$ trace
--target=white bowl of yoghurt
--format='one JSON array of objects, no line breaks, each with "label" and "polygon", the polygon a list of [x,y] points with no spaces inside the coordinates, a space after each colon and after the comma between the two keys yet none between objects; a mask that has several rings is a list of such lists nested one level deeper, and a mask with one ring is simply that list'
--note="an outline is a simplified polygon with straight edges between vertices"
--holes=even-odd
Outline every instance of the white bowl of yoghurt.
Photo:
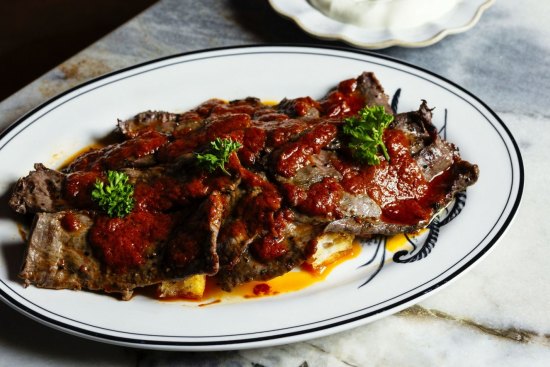
[{"label": "white bowl of yoghurt", "polygon": [[272,7],[279,13],[292,19],[305,31],[317,37],[325,39],[340,40],[356,46],[373,49],[383,48],[397,45],[407,47],[424,47],[439,41],[448,35],[465,31],[469,29],[475,25],[483,12],[493,4],[495,0],[269,0]]}]

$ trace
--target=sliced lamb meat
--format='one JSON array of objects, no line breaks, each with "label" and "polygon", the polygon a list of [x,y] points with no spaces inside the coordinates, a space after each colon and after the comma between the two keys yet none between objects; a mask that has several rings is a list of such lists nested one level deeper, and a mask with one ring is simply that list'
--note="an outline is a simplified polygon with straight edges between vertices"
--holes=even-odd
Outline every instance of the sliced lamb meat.
[{"label": "sliced lamb meat", "polygon": [[[418,111],[400,114],[392,124],[386,135],[391,158],[378,166],[364,167],[350,160],[344,151],[321,150],[317,153],[310,151],[301,160],[303,166],[285,175],[275,174],[274,178],[279,184],[288,204],[298,212],[302,221],[326,223],[326,232],[350,232],[359,236],[368,237],[378,233],[388,235],[414,231],[427,225],[436,213],[451,202],[455,194],[475,182],[479,173],[477,166],[462,161],[455,146],[441,139],[431,121],[431,111],[424,100]],[[416,213],[406,219],[405,211]],[[285,157],[283,164],[289,164],[289,158]],[[284,144],[282,150],[289,149]]]},{"label": "sliced lamb meat", "polygon": [[[266,251],[266,246],[256,247],[253,245],[247,247],[241,255],[239,260],[234,266],[228,267],[222,267],[216,276],[216,280],[221,287],[227,291],[240,284],[255,280],[260,281],[268,280],[286,273],[300,265],[314,252],[315,244],[313,240],[320,232],[320,227],[309,224],[293,223],[288,226],[283,236],[284,240],[277,244],[277,254],[268,254],[275,257],[266,261],[266,253],[258,254],[258,251]],[[272,251],[275,249],[268,247],[268,251]]]},{"label": "sliced lamb meat", "polygon": [[365,106],[383,106],[388,114],[392,114],[388,96],[386,95],[382,86],[374,74],[370,72],[364,72],[358,78],[345,80],[339,83],[337,87],[328,93],[323,99],[319,101],[322,109],[322,116],[333,117],[343,117],[353,115],[359,110]]},{"label": "sliced lamb meat", "polygon": [[283,99],[275,108],[279,111],[291,117],[297,117],[318,118],[321,114],[321,106],[318,101],[316,101],[310,97],[301,97],[293,99]]},{"label": "sliced lamb meat", "polygon": [[126,221],[106,217],[80,211],[63,211],[55,213],[38,213],[33,224],[26,257],[20,276],[24,279],[26,284],[32,284],[38,287],[58,289],[84,289],[118,293],[122,293],[124,299],[128,299],[135,288],[151,285],[167,280],[180,279],[192,274],[215,274],[219,268],[216,250],[216,239],[224,211],[226,196],[219,193],[213,193],[196,211],[189,215],[177,213],[169,214],[152,214],[145,212],[132,213]]},{"label": "sliced lamb meat", "polygon": [[365,105],[372,106],[384,106],[387,113],[391,114],[392,112],[388,97],[385,93],[383,88],[380,82],[372,72],[363,72],[357,79],[357,87],[361,95],[363,95],[365,99]]},{"label": "sliced lamb meat", "polygon": [[[119,170],[129,176],[129,182],[135,186],[135,197],[137,206],[152,211],[163,212],[183,207],[192,201],[202,199],[210,194],[213,190],[233,191],[238,184],[239,177],[229,177],[222,175],[212,175],[205,180],[206,175],[195,167],[194,163],[189,161],[182,161],[172,165],[160,165],[141,169],[127,168]],[[90,171],[80,171],[68,173],[59,172],[45,167],[41,164],[36,164],[35,170],[19,180],[13,190],[9,204],[15,212],[22,214],[44,212],[52,213],[63,210],[74,209],[100,210],[91,198],[91,193],[97,180],[105,180],[104,172]]]},{"label": "sliced lamb meat", "polygon": [[196,274],[203,274],[213,275],[217,273],[219,268],[219,257],[217,253],[217,240],[219,230],[224,218],[228,213],[228,207],[230,203],[230,196],[216,191],[211,194],[176,230],[166,244],[164,260],[165,270],[167,274],[176,274],[173,278]]},{"label": "sliced lamb meat", "polygon": [[172,113],[161,111],[147,111],[138,114],[130,119],[124,120],[118,120],[118,127],[120,132],[125,136],[130,139],[134,138],[144,131],[153,130],[165,134],[171,134],[180,125],[184,125],[190,129],[193,130],[199,123],[202,120],[198,114],[194,114],[188,113],[188,115]]},{"label": "sliced lamb meat", "polygon": [[[128,299],[132,294],[133,289],[158,282],[158,266],[153,266],[154,260],[148,260],[148,265],[143,266],[144,271],[138,272],[129,272],[122,274],[105,268],[103,261],[98,257],[94,255],[94,250],[87,237],[90,229],[93,225],[93,218],[84,212],[59,212],[57,213],[40,213],[36,215],[28,245],[27,255],[20,276],[25,280],[25,284],[45,288],[78,290],[83,289],[122,293],[124,299]],[[73,215],[72,221],[79,222],[77,230],[66,229],[63,223],[67,215]]]},{"label": "sliced lamb meat", "polygon": [[271,114],[275,112],[273,107],[263,104],[258,98],[248,97],[248,98],[226,102],[219,99],[212,99],[205,102],[192,110],[182,113],[173,113],[162,111],[148,111],[140,113],[129,119],[118,121],[118,130],[127,138],[132,139],[144,133],[152,130],[169,136],[182,137],[205,126],[207,118],[213,116],[220,116],[226,114],[244,113],[250,116]]},{"label": "sliced lamb meat", "polygon": [[212,111],[216,106],[227,103],[218,99],[210,99],[193,109],[184,113],[173,113],[162,111],[148,111],[140,113],[129,119],[118,121],[118,129],[127,138],[132,139],[145,132],[152,131],[156,131],[169,136],[180,133],[186,134],[203,126],[205,118],[210,115]]},{"label": "sliced lamb meat", "polygon": [[10,207],[17,213],[22,214],[41,212],[53,212],[62,210],[68,206],[62,194],[62,188],[66,178],[65,174],[47,168],[42,164],[39,163],[34,165],[35,170],[30,172],[29,175],[19,179],[13,189],[9,202]]},{"label": "sliced lamb meat", "polygon": [[[126,140],[80,156],[61,173],[36,164],[35,170],[17,183],[10,204],[17,213],[38,213],[29,243],[28,254],[22,274],[27,283],[50,288],[86,289],[119,292],[128,297],[134,288],[196,274],[213,275],[225,290],[251,280],[265,280],[282,274],[301,264],[314,252],[316,238],[326,232],[346,233],[361,237],[411,232],[426,226],[440,210],[451,202],[455,194],[474,183],[479,175],[478,167],[460,159],[456,146],[441,139],[431,121],[432,113],[425,101],[417,111],[397,115],[382,136],[390,159],[380,156],[380,164],[367,166],[353,157],[342,127],[346,117],[352,116],[365,106],[383,106],[387,113],[392,113],[386,94],[373,73],[363,73],[357,78],[345,80],[318,101],[308,97],[286,99],[271,107],[252,97],[228,102],[212,99],[185,113],[145,112],[118,124]],[[134,186],[134,210],[124,218],[108,218],[91,199],[91,191],[96,180],[106,180],[107,169],[125,172]],[[196,161],[196,153],[204,154],[216,138],[232,140],[241,144],[239,151],[230,154],[223,170],[200,168]]]},{"label": "sliced lamb meat", "polygon": [[154,155],[158,149],[168,143],[168,139],[164,134],[154,131],[147,131],[132,139],[117,144],[113,144],[103,148],[90,151],[79,156],[63,170],[67,172],[113,170],[125,168],[152,166],[157,163]]}]

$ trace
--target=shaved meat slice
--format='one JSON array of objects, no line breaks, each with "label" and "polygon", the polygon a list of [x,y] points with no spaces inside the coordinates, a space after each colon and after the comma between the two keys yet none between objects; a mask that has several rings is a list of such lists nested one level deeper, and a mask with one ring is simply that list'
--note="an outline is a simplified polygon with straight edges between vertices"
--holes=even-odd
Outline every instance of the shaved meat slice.
[{"label": "shaved meat slice", "polygon": [[223,289],[228,291],[237,285],[254,280],[267,280],[283,274],[302,264],[307,258],[313,254],[315,247],[314,238],[320,233],[320,227],[307,224],[294,223],[288,226],[286,230],[284,244],[284,253],[272,260],[268,261],[262,261],[254,252],[254,247],[247,247],[245,251],[241,254],[239,261],[234,266],[230,267],[222,268],[216,277],[218,283]]},{"label": "shaved meat slice", "polygon": [[152,130],[166,134],[172,134],[176,127],[183,123],[192,130],[198,126],[201,119],[198,115],[193,115],[190,113],[185,117],[181,114],[172,113],[161,111],[147,111],[138,114],[132,118],[123,121],[118,119],[118,127],[120,132],[130,139],[134,138],[144,131]]},{"label": "shaved meat slice", "polygon": [[127,138],[132,139],[148,131],[155,131],[169,136],[182,137],[194,131],[204,127],[207,122],[206,118],[213,116],[220,116],[225,114],[244,113],[251,116],[258,115],[263,115],[276,112],[272,107],[264,104],[257,98],[249,97],[245,99],[227,102],[217,99],[212,99],[205,102],[192,110],[182,113],[173,113],[162,111],[148,111],[140,113],[129,119],[125,120],[118,120],[118,130]]},{"label": "shaved meat slice", "polygon": [[174,273],[179,277],[192,274],[203,274],[212,275],[216,274],[219,268],[219,259],[216,244],[219,230],[224,217],[227,213],[227,208],[230,199],[228,195],[224,195],[219,192],[213,192],[190,217],[185,220],[168,241],[166,248],[165,265],[167,274]]},{"label": "shaved meat slice", "polygon": [[374,74],[370,72],[364,72],[359,77],[342,81],[320,101],[323,111],[322,115],[327,117],[348,116],[352,115],[365,106],[383,106],[387,113],[392,113],[388,97],[385,93],[383,88]]},{"label": "shaved meat slice", "polygon": [[[214,189],[219,189],[225,192],[233,191],[238,184],[239,177],[229,177],[223,176],[211,177],[206,186],[201,183],[205,176],[203,172],[199,171],[192,165],[180,163],[173,165],[160,165],[143,169],[126,168],[119,170],[129,176],[129,182],[135,186],[135,193],[137,205],[143,209],[158,211],[165,211],[184,207],[193,200],[207,197]],[[46,168],[41,164],[36,164],[35,170],[19,180],[13,189],[9,204],[13,210],[21,214],[44,212],[54,212],[71,209],[81,209],[98,210],[96,203],[91,200],[91,192],[96,181],[105,179],[103,172],[89,171],[80,171],[69,173],[65,173]]]},{"label": "shaved meat slice", "polygon": [[[124,234],[111,233],[113,239],[112,248],[97,247],[94,243],[95,227],[98,223],[93,213],[65,211],[54,213],[38,213],[35,218],[28,245],[27,253],[20,276],[29,284],[45,288],[78,290],[82,289],[97,290],[113,293],[121,293],[124,299],[128,299],[135,288],[156,284],[166,280],[180,279],[191,274],[215,274],[218,269],[218,257],[216,253],[216,239],[223,212],[224,196],[215,192],[203,204],[200,208],[173,233],[168,227],[169,236],[155,237],[142,252],[142,257],[129,266],[124,258],[127,254],[123,243],[115,239],[122,238]],[[137,235],[150,236],[145,232],[137,231]]]},{"label": "shaved meat slice", "polygon": [[62,189],[66,176],[65,174],[47,168],[42,164],[34,164],[35,171],[31,171],[28,176],[19,179],[13,189],[9,202],[10,207],[19,214],[23,214],[41,212],[53,212],[61,210],[68,206],[62,195]]},{"label": "shaved meat slice", "polygon": [[78,290],[83,289],[122,293],[124,299],[128,299],[132,294],[134,288],[156,283],[158,278],[158,267],[144,267],[148,271],[119,274],[105,268],[100,259],[94,255],[94,251],[87,238],[88,231],[93,226],[93,218],[85,213],[73,213],[74,217],[80,224],[80,228],[76,231],[66,230],[62,224],[63,218],[70,212],[60,212],[58,213],[40,213],[36,215],[28,245],[27,255],[20,276],[25,280],[25,284],[31,284],[45,288]]},{"label": "shaved meat slice", "polygon": [[360,93],[364,96],[365,100],[365,105],[372,106],[384,106],[387,113],[392,113],[392,110],[389,101],[388,97],[385,93],[383,88],[380,82],[372,72],[363,72],[357,79],[357,87]]},{"label": "shaved meat slice", "polygon": [[156,162],[154,155],[158,149],[167,144],[168,140],[165,135],[154,131],[146,131],[133,139],[88,152],[81,155],[71,162],[65,170],[67,172],[113,170],[124,168],[153,166]]}]

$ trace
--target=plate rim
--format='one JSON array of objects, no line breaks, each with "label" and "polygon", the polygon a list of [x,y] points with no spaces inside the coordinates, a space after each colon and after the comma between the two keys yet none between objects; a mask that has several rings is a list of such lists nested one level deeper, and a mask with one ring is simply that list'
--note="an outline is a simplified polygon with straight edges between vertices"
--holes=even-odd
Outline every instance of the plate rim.
[{"label": "plate rim", "polygon": [[[497,0],[487,0],[476,9],[469,21],[459,26],[445,28],[436,33],[416,41],[405,41],[395,37],[376,42],[363,41],[351,36],[345,32],[345,27],[348,26],[360,29],[360,27],[350,25],[340,22],[344,28],[334,33],[318,31],[310,27],[305,25],[301,18],[301,14],[293,14],[281,9],[280,2],[285,0],[268,0],[272,8],[280,15],[294,22],[300,28],[307,33],[315,37],[323,40],[340,41],[350,45],[372,50],[387,48],[395,46],[399,46],[407,48],[418,48],[430,46],[442,40],[448,36],[464,32],[474,27],[479,21],[484,12],[490,8]],[[330,18],[309,4],[312,10],[320,13],[326,20]],[[308,2],[308,0],[298,0],[301,1]],[[414,28],[415,30],[421,26]]]},{"label": "plate rim", "polygon": [[[30,117],[66,95],[107,78],[149,65],[162,62],[166,60],[200,54],[214,53],[218,51],[237,50],[263,50],[275,52],[285,50],[293,52],[305,49],[312,51],[325,50],[364,55],[402,65],[427,74],[456,88],[481,105],[498,123],[514,149],[518,172],[517,191],[515,202],[510,206],[510,211],[500,227],[487,244],[473,257],[449,275],[425,289],[379,309],[334,322],[299,330],[263,336],[230,340],[190,341],[151,340],[143,338],[127,338],[82,328],[62,322],[28,307],[0,288],[0,298],[12,308],[41,323],[62,331],[89,339],[125,346],[172,350],[221,350],[275,345],[303,340],[344,330],[344,326],[353,327],[356,322],[363,319],[375,320],[387,314],[396,312],[431,295],[434,290],[447,284],[485,256],[494,246],[504,234],[516,216],[523,194],[525,176],[523,161],[518,144],[508,128],[499,116],[481,99],[461,86],[431,71],[396,58],[368,51],[335,46],[300,44],[258,44],[252,45],[218,47],[175,54],[151,60],[102,75],[71,88],[44,102],[10,124],[0,133],[0,140],[4,139],[9,133],[23,123]],[[253,333],[239,334],[233,336],[275,332],[281,329]],[[164,336],[165,339],[176,339],[178,336]],[[112,333],[125,334],[132,334],[116,330]],[[220,336],[207,336],[203,338],[220,338]],[[338,319],[344,315],[340,315],[332,319]]]}]

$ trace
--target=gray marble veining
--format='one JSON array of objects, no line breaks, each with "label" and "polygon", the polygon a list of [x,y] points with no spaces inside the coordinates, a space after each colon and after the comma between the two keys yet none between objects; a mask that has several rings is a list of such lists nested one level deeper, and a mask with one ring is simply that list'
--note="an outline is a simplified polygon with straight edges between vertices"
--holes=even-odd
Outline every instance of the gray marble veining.
[{"label": "gray marble veining", "polygon": [[[550,214],[550,197],[545,189],[549,171],[547,158],[550,154],[550,108],[547,101],[550,96],[550,23],[550,5],[544,1],[498,0],[471,31],[449,37],[430,47],[418,49],[392,48],[377,52],[402,59],[435,72],[461,85],[478,96],[500,115],[515,137],[522,151],[526,173],[524,198],[516,220],[500,243],[484,261],[441,292],[409,309],[371,324],[323,338],[279,347],[215,353],[178,353],[139,350],[108,345],[74,337],[38,324],[0,303],[0,365],[53,365],[224,366],[464,366],[550,366],[550,274],[548,263],[550,256],[550,227],[547,222]],[[344,45],[336,42],[322,42],[304,33],[294,24],[275,13],[265,1],[249,0],[163,0],[123,26],[0,103],[0,127],[7,126],[23,114],[56,94],[96,76],[141,62],[173,54],[206,48],[272,42]]]}]

